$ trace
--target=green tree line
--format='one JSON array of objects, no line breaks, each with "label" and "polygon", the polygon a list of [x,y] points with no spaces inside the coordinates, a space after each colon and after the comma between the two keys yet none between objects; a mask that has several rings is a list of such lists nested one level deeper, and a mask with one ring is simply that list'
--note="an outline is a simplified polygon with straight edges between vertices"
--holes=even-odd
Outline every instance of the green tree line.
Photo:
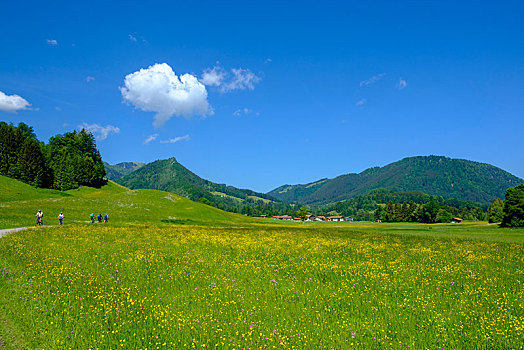
[{"label": "green tree line", "polygon": [[51,137],[47,145],[37,139],[32,127],[20,122],[17,126],[0,121],[0,174],[17,179],[36,187],[52,188],[59,190],[67,190],[77,188],[81,186],[93,186],[98,187],[104,183],[105,169],[93,135],[84,129],[79,132],[75,131]]}]

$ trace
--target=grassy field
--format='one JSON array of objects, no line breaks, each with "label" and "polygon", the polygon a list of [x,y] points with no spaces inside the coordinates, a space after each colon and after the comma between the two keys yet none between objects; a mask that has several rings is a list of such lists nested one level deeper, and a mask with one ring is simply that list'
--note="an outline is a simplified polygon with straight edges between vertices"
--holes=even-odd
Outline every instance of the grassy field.
[{"label": "grassy field", "polygon": [[0,229],[29,226],[34,226],[36,220],[35,215],[38,210],[42,210],[44,214],[44,225],[58,225],[58,214],[63,211],[65,218],[64,223],[82,223],[89,222],[89,214],[108,214],[111,223],[120,224],[141,224],[148,223],[158,225],[167,224],[234,225],[253,221],[243,216],[222,211],[203,204],[194,202],[174,194],[155,190],[129,190],[111,181],[100,189],[85,187],[63,192],[45,189],[36,189],[26,184],[0,175]]},{"label": "grassy field", "polygon": [[[213,348],[260,349],[266,348],[313,349],[379,348],[436,349],[476,348],[487,349],[520,349],[524,343],[524,230],[510,230],[483,223],[451,225],[345,223],[317,224],[278,223],[272,220],[253,219],[227,213],[173,196],[157,191],[131,191],[112,184],[99,190],[83,189],[63,195],[49,192],[52,199],[37,193],[33,199],[2,201],[0,221],[5,226],[25,211],[32,216],[37,204],[52,206],[67,200],[67,211],[79,216],[95,203],[106,205],[118,218],[106,225],[67,221],[63,227],[47,227],[19,232],[0,239],[0,348],[15,349],[209,349]],[[143,214],[145,207],[154,208],[158,215]],[[117,219],[131,212],[132,223]],[[24,209],[23,201],[32,207]],[[170,216],[182,219],[162,219]]]}]

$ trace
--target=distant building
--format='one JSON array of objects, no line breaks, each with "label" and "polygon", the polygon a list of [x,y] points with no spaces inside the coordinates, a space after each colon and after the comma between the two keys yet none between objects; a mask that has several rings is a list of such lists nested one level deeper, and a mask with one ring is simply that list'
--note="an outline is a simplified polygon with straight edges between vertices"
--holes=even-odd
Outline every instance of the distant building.
[{"label": "distant building", "polygon": [[352,221],[355,220],[351,217],[347,217],[346,216],[345,221]]},{"label": "distant building", "polygon": [[260,217],[265,218],[267,218],[267,215],[260,215]]},{"label": "distant building", "polygon": [[342,216],[329,216],[331,217],[327,217],[327,221],[344,221],[344,217]]},{"label": "distant building", "polygon": [[383,221],[380,219],[376,219],[375,222],[380,223]]},{"label": "distant building", "polygon": [[451,223],[460,223],[464,220],[461,218],[455,217],[451,219]]}]

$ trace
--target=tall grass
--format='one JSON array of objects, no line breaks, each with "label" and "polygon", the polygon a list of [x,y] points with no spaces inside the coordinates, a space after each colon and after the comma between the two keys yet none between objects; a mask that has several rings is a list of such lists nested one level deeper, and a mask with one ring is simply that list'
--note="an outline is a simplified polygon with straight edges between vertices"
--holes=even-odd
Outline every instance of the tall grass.
[{"label": "tall grass", "polygon": [[517,244],[364,232],[353,232],[321,226],[306,228],[257,226],[237,227],[172,226],[168,227],[82,225],[37,229],[8,236],[0,239],[0,304],[13,332],[19,334],[25,348],[77,348],[82,349],[233,348],[250,349],[273,348],[309,349],[384,348],[440,349],[473,348],[500,349],[521,348],[524,340],[524,245]]}]

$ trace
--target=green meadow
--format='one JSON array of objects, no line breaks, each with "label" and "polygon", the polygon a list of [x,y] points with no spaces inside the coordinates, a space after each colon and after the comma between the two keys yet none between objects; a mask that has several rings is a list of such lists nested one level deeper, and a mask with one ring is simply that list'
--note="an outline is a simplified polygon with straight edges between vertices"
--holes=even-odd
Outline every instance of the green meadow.
[{"label": "green meadow", "polygon": [[[0,239],[0,349],[340,349],[355,348],[446,349],[469,348],[492,349],[520,349],[524,343],[524,229],[500,229],[485,223],[438,224],[311,223],[281,222],[232,214],[164,192],[149,190],[129,190],[113,183],[99,189],[85,188],[64,192],[37,190],[13,180],[0,177],[0,228],[34,226],[34,213],[42,208],[46,226],[10,234]],[[90,212],[110,214],[109,224],[89,224]],[[61,210],[66,216],[64,227],[58,227],[56,217]]]}]

